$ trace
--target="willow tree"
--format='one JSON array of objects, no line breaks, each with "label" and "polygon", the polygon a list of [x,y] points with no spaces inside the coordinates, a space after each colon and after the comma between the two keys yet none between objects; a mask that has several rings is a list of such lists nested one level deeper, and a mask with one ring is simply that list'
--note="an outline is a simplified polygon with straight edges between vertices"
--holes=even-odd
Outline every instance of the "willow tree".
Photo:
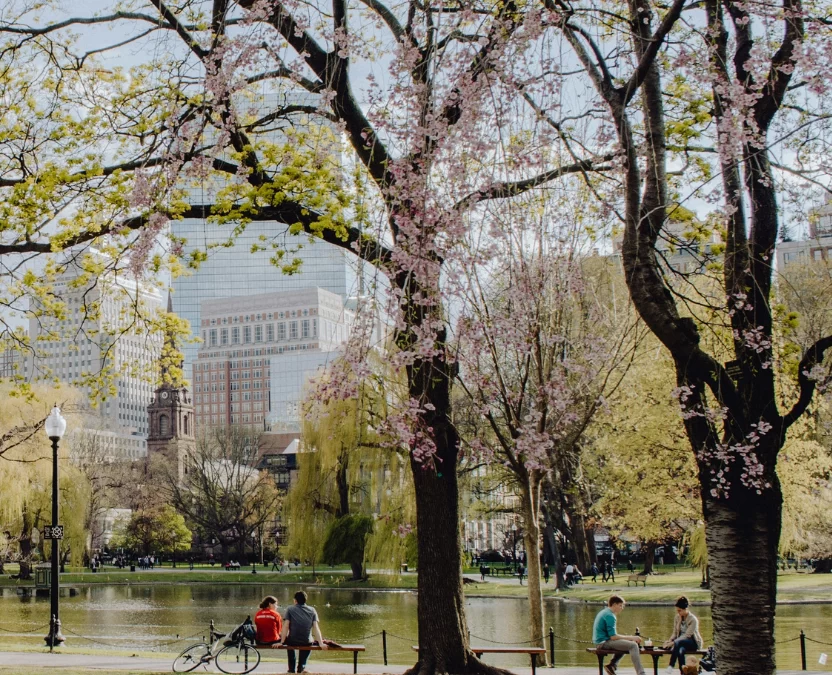
[{"label": "willow tree", "polygon": [[[300,555],[332,564],[349,562],[354,579],[366,578],[365,562],[372,562],[383,568],[398,570],[405,548],[396,545],[391,533],[412,523],[412,493],[404,479],[406,467],[400,450],[377,430],[387,415],[387,409],[395,392],[395,377],[387,378],[371,375],[358,382],[346,362],[336,361],[309,390],[304,404],[298,479],[289,492],[287,503],[290,526],[289,547]],[[317,390],[331,386],[333,379],[354,381],[355,387],[349,397],[321,401]],[[357,538],[348,549],[337,542]]]},{"label": "willow tree", "polygon": [[[45,542],[37,536],[33,538],[33,530],[40,530],[51,521],[52,469],[51,446],[42,426],[55,400],[75,399],[77,392],[52,388],[35,387],[31,390],[32,398],[11,395],[19,392],[14,384],[7,383],[0,390],[0,414],[6,429],[0,440],[0,488],[4,496],[0,503],[0,528],[11,535],[6,543],[12,556],[20,561],[21,578],[29,578],[33,557],[39,550],[44,555],[48,554]],[[80,562],[85,551],[88,531],[85,517],[89,496],[89,485],[84,475],[69,462],[69,448],[67,443],[61,445],[59,458],[62,481],[59,496],[60,519],[66,530],[62,546],[62,558],[64,562],[71,557],[76,562]],[[70,427],[77,421],[68,416]]]}]

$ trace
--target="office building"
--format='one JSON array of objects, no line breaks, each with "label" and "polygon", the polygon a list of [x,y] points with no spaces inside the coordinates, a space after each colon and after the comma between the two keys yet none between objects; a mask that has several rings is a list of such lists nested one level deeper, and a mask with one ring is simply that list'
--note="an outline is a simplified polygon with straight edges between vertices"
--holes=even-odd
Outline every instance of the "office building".
[{"label": "office building", "polygon": [[[161,348],[161,336],[149,334],[133,321],[133,307],[139,305],[146,314],[161,310],[161,298],[157,291],[129,279],[108,274],[81,284],[77,283],[83,272],[75,263],[69,263],[53,285],[54,294],[66,304],[65,318],[58,319],[48,316],[31,316],[28,330],[37,353],[27,359],[27,374],[35,382],[59,382],[75,386],[87,396],[90,419],[89,428],[101,433],[109,459],[136,459],[145,455],[148,429],[147,407],[153,392],[154,365]],[[114,396],[106,387],[99,389],[97,377],[115,386]]]},{"label": "office building", "polygon": [[[298,369],[304,367],[314,369],[334,356],[333,352],[348,339],[354,319],[340,295],[321,288],[307,288],[298,290],[204,301],[201,307],[200,343],[193,373],[193,391],[197,428],[213,425],[238,424],[264,428],[270,412],[272,383],[278,383],[281,403],[286,410],[291,388],[296,406],[303,384]],[[284,375],[291,378],[291,385],[283,385]]]}]

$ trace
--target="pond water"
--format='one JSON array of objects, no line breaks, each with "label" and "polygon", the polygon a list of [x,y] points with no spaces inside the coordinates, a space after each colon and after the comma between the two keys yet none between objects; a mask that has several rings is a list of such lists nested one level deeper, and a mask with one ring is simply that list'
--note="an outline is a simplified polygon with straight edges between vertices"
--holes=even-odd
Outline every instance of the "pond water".
[{"label": "pond water", "polygon": [[[282,608],[291,602],[294,586],[240,585],[173,585],[90,586],[80,588],[77,597],[61,599],[61,617],[65,634],[72,645],[176,652],[188,642],[161,643],[197,633],[207,634],[208,623],[213,619],[219,630],[232,628],[256,611],[257,604],[265,594],[276,595]],[[408,664],[415,660],[410,646],[417,643],[417,600],[414,592],[382,592],[347,590],[321,590],[309,587],[309,603],[318,610],[325,637],[346,643],[366,643],[367,651],[359,660],[368,663],[382,663],[382,628],[388,632],[388,663]],[[473,644],[518,643],[528,639],[527,600],[521,599],[475,598],[466,599],[467,616]],[[800,669],[799,640],[784,642],[798,636],[802,627],[808,636],[823,642],[832,642],[832,605],[778,605],[777,615],[778,666],[784,669]],[[49,600],[45,598],[23,598],[6,588],[0,600],[0,644],[41,641],[44,629],[24,638],[21,633],[38,628],[48,621]],[[593,620],[599,606],[546,601],[545,606],[545,626],[560,636],[590,640]],[[642,634],[660,642],[671,633],[673,610],[669,607],[643,607],[630,605],[619,618],[620,629],[631,634],[638,625]],[[593,665],[597,661],[583,650],[587,645],[558,638],[555,645],[557,665]],[[695,607],[706,644],[712,643],[712,623],[709,607]],[[497,665],[528,665],[528,658],[505,655],[487,655],[486,660]],[[820,651],[832,652],[832,648],[808,642],[809,668],[817,664]],[[328,660],[351,660],[348,654],[313,655]]]}]

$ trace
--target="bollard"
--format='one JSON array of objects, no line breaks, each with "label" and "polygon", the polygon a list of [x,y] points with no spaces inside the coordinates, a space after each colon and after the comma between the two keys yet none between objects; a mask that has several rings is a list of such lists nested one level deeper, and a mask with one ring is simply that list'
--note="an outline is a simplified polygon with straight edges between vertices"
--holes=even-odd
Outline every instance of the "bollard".
[{"label": "bollard", "polygon": [[388,665],[387,658],[387,639],[386,630],[382,630],[383,653],[383,657],[384,665],[386,666]]},{"label": "bollard", "polygon": [[806,647],[805,638],[805,633],[801,628],[800,635],[801,660],[802,670],[807,671]]},{"label": "bollard", "polygon": [[549,634],[550,661],[550,667],[555,668],[555,637],[553,627],[550,627]]}]

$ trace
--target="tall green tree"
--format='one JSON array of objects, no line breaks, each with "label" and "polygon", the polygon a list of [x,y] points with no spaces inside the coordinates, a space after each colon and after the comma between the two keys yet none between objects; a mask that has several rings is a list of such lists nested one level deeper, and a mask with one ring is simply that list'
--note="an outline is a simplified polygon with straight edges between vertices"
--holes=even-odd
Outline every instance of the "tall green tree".
[{"label": "tall green tree", "polygon": [[[405,479],[406,466],[400,451],[381,433],[388,406],[396,394],[396,377],[387,379],[372,374],[359,382],[347,363],[341,361],[334,364],[309,391],[304,407],[298,480],[289,492],[287,503],[290,526],[289,548],[305,559],[322,560],[327,563],[348,562],[351,566],[354,580],[364,578],[367,552],[375,564],[397,570],[404,553],[403,536],[390,536],[396,528],[412,521],[412,496]],[[354,397],[321,402],[316,395],[318,388],[328,386],[332,378],[355,380]],[[350,532],[356,535],[348,550],[340,544]]]},{"label": "tall green tree", "polygon": [[114,537],[111,546],[127,548],[135,554],[149,555],[154,554],[167,554],[190,550],[192,539],[192,533],[186,526],[184,517],[168,504],[159,508],[133,512],[127,522],[121,524]]}]

